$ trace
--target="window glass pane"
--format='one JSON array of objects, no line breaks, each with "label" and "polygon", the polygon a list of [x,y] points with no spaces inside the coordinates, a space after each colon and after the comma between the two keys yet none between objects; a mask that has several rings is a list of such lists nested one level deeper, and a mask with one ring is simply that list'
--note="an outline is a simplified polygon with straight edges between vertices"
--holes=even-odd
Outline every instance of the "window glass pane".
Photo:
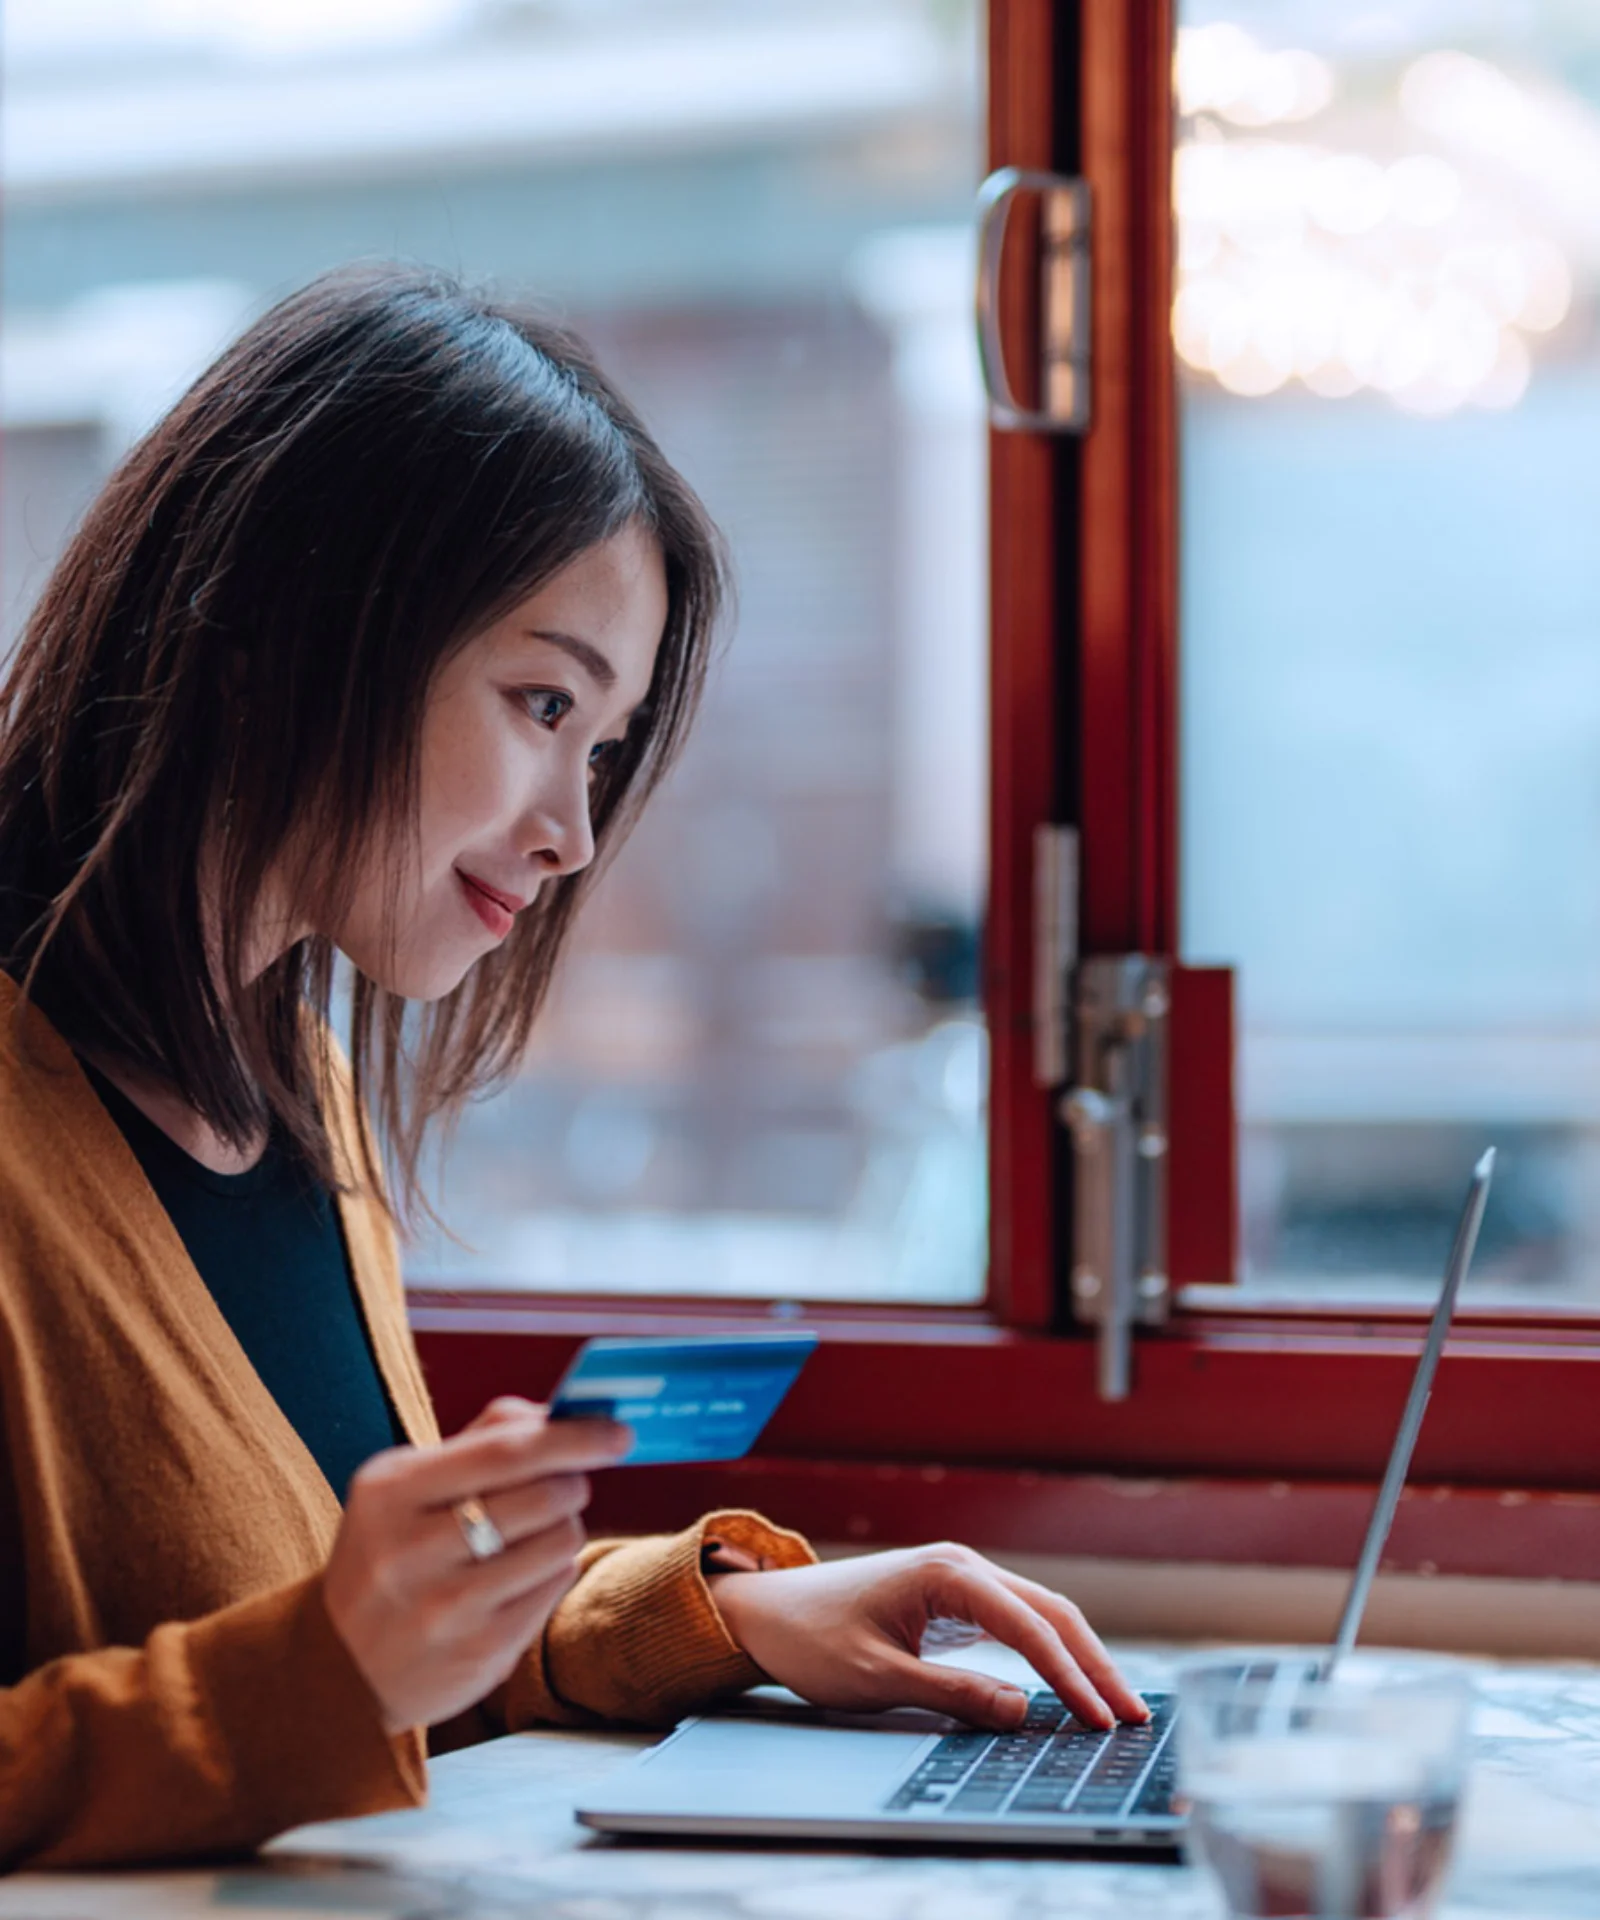
[{"label": "window glass pane", "polygon": [[1182,261],[1174,321],[1183,385],[1184,913],[1187,951],[1239,965],[1242,1010],[1243,1219],[1250,1280],[1326,1293],[1435,1286],[1471,1158],[1490,1139],[1504,1150],[1474,1283],[1481,1294],[1530,1303],[1600,1304],[1600,569],[1592,479],[1600,433],[1600,11],[1564,0],[1442,0],[1372,9],[1330,0],[1183,0],[1177,70],[1183,118],[1176,166]]},{"label": "window glass pane", "polygon": [[688,756],[599,890],[522,1073],[462,1121],[436,1189],[448,1228],[413,1251],[412,1276],[521,1287],[962,1300],[983,1291],[985,1050],[975,988],[986,835],[985,437],[970,330],[970,210],[982,153],[976,0],[468,0],[15,0],[6,9],[5,425],[13,431],[4,556],[8,607],[31,593],[92,478],[243,319],[320,268],[361,255],[418,258],[535,293],[588,336],[727,530],[740,585],[740,618]]}]

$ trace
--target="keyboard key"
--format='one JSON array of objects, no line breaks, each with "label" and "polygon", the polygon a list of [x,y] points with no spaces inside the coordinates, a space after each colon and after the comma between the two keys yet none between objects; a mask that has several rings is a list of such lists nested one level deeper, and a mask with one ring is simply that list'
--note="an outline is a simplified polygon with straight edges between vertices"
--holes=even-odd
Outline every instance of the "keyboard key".
[{"label": "keyboard key", "polygon": [[1040,1767],[1029,1779],[1019,1793],[1010,1810],[1019,1813],[1063,1812],[1070,1803],[1089,1764],[1091,1756],[1081,1752],[1070,1767]]},{"label": "keyboard key", "polygon": [[1057,1696],[1049,1692],[1035,1692],[1030,1698],[1028,1711],[1022,1727],[1025,1732],[1036,1734],[1056,1732],[1069,1717],[1063,1703]]},{"label": "keyboard key", "polygon": [[902,1783],[886,1804],[889,1810],[902,1810],[917,1805],[933,1805],[943,1802],[995,1742],[995,1736],[980,1731],[946,1736],[910,1777]]},{"label": "keyboard key", "polygon": [[968,1732],[946,1736],[887,1804],[893,1809],[921,1809],[954,1817],[998,1815],[1038,1816],[1067,1813],[1101,1819],[1169,1811],[1177,1760],[1169,1732],[1175,1703],[1168,1693],[1147,1696],[1152,1721],[1107,1732],[1079,1724],[1055,1694],[1043,1689],[1032,1695],[1024,1728],[1007,1736]]},{"label": "keyboard key", "polygon": [[1136,1814],[1155,1815],[1172,1813],[1176,1768],[1155,1767],[1138,1795],[1130,1811]]}]

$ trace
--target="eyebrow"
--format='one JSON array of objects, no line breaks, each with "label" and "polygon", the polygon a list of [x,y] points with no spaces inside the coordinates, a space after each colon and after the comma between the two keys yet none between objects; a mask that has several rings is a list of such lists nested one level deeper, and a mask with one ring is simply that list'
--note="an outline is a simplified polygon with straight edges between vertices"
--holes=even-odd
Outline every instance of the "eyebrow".
[{"label": "eyebrow", "polygon": [[604,653],[586,639],[557,630],[531,629],[528,636],[554,646],[566,653],[578,663],[601,690],[608,690],[616,684],[617,672]]}]

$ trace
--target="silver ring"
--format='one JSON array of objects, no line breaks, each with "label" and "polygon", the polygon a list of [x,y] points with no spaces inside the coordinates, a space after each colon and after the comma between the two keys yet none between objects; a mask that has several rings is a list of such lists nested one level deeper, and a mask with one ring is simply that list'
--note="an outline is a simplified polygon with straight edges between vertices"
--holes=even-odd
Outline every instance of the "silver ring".
[{"label": "silver ring", "polygon": [[478,1561],[490,1560],[505,1551],[505,1539],[482,1503],[476,1496],[452,1504],[452,1510],[469,1552]]}]

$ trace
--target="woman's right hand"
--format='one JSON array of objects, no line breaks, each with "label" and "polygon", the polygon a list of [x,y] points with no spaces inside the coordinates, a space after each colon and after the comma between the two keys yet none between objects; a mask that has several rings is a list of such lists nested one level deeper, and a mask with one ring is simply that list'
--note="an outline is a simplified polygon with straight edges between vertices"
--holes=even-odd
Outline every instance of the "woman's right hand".
[{"label": "woman's right hand", "polygon": [[[588,1472],[616,1463],[630,1444],[627,1428],[606,1420],[548,1423],[542,1406],[509,1397],[495,1401],[464,1431],[436,1445],[385,1450],[366,1462],[352,1478],[342,1524],[324,1576],[324,1598],[331,1621],[380,1704],[387,1733],[438,1723],[471,1706],[507,1677],[571,1583],[584,1533],[579,1517],[589,1498]],[[452,1504],[475,1496],[481,1500],[507,1543],[505,1552],[480,1561],[470,1554]]]}]

